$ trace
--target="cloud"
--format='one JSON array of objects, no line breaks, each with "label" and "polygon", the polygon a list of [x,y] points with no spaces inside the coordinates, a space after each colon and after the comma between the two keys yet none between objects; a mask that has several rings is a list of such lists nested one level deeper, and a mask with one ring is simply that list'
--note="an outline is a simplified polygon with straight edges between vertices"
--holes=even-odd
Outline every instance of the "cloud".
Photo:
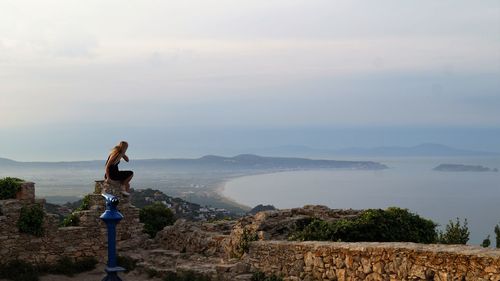
[{"label": "cloud", "polygon": [[[476,3],[465,1],[413,1],[403,3],[382,0],[372,4],[365,1],[228,1],[63,1],[20,1],[0,2],[0,109],[1,127],[64,121],[73,122],[111,120],[116,116],[137,124],[153,122],[192,124],[262,125],[373,124],[484,124],[497,125],[498,113],[491,110],[491,102],[468,102],[488,97],[494,104],[500,86],[492,82],[500,73],[500,41],[497,36],[500,11],[497,1],[483,1]],[[124,110],[134,115],[123,114]]]}]

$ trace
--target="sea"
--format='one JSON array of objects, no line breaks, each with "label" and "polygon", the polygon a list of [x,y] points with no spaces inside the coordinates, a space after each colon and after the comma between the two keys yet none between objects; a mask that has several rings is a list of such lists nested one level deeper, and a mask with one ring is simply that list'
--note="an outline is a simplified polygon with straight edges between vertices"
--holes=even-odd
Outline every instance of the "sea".
[{"label": "sea", "polygon": [[397,157],[398,158],[344,159],[337,160],[368,160],[380,162],[388,166],[387,170],[327,170],[295,171],[247,176],[234,179],[226,183],[223,194],[237,202],[249,206],[255,206],[259,204],[271,204],[278,208],[290,208],[312,204],[324,205],[333,208],[351,209],[384,208],[394,206],[408,209],[412,212],[429,219],[439,224],[442,230],[450,220],[460,219],[462,223],[467,219],[470,235],[469,244],[480,244],[489,234],[493,245],[495,240],[494,228],[496,224],[500,224],[500,172],[446,172],[434,171],[433,168],[443,163],[481,165],[492,168],[500,168],[500,157],[475,157],[461,158],[423,157],[419,158]]},{"label": "sea", "polygon": [[[433,171],[434,167],[444,163],[480,165],[492,168],[500,168],[500,156],[495,157],[455,157],[451,158],[435,157],[405,157],[383,158],[366,157],[356,158],[334,158],[335,160],[374,161],[382,163],[390,167],[385,170],[339,170],[333,169],[323,170],[291,171],[236,177],[226,182],[223,195],[241,204],[253,207],[259,204],[271,204],[278,208],[290,208],[313,204],[325,205],[331,208],[349,208],[353,209],[384,208],[392,206],[402,207],[440,224],[440,228],[444,228],[449,221],[458,218],[463,222],[466,217],[471,234],[469,244],[480,244],[489,234],[493,245],[495,240],[494,226],[500,223],[500,172],[443,172]],[[0,168],[0,177],[13,176],[36,182],[36,196],[46,198],[48,202],[59,204],[75,201],[93,190],[93,180],[103,178],[102,166],[92,168],[54,168],[12,169]],[[135,172],[133,187],[158,189],[168,193],[172,190],[195,184],[202,186],[210,180],[201,175],[195,176],[190,174],[174,173],[161,167],[144,169],[131,167]]]}]

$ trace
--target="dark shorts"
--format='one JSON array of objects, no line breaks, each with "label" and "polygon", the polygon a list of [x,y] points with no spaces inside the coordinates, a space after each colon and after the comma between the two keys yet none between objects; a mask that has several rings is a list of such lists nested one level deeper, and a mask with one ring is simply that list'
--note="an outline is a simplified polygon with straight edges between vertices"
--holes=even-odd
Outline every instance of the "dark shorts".
[{"label": "dark shorts", "polygon": [[133,175],[133,172],[131,171],[118,171],[114,173],[110,173],[110,179],[113,180],[122,182],[126,179]]}]

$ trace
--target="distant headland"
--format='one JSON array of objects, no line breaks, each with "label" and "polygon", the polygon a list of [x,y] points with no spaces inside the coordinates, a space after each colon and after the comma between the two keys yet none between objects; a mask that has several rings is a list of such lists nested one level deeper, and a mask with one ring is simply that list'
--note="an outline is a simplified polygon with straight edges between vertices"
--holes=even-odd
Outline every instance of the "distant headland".
[{"label": "distant headland", "polygon": [[[283,157],[267,157],[250,154],[241,154],[233,157],[227,157],[212,155],[207,155],[200,158],[188,159],[136,159],[131,162],[133,166],[159,166],[189,168],[216,169],[224,168],[234,170],[247,169],[254,170],[268,170],[311,169],[336,168],[345,169],[364,169],[373,170],[388,169],[386,165],[377,162],[369,161],[350,161],[328,160],[320,160],[303,158]],[[86,167],[91,168],[103,166],[104,160],[56,162],[20,162],[4,158],[0,158],[0,165],[5,166],[28,167],[72,167],[76,166],[82,168]]]},{"label": "distant headland", "polygon": [[440,165],[434,168],[433,170],[437,171],[448,172],[498,172],[498,168],[490,168],[479,165],[475,165],[455,164],[440,164]]}]

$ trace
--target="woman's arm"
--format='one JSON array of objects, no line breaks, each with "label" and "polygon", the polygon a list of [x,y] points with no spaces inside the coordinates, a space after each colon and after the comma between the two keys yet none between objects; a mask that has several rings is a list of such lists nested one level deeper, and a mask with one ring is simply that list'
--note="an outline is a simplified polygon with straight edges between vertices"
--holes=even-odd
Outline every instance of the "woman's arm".
[{"label": "woman's arm", "polygon": [[123,157],[123,159],[127,162],[129,162],[129,160],[128,156],[124,154]]}]

